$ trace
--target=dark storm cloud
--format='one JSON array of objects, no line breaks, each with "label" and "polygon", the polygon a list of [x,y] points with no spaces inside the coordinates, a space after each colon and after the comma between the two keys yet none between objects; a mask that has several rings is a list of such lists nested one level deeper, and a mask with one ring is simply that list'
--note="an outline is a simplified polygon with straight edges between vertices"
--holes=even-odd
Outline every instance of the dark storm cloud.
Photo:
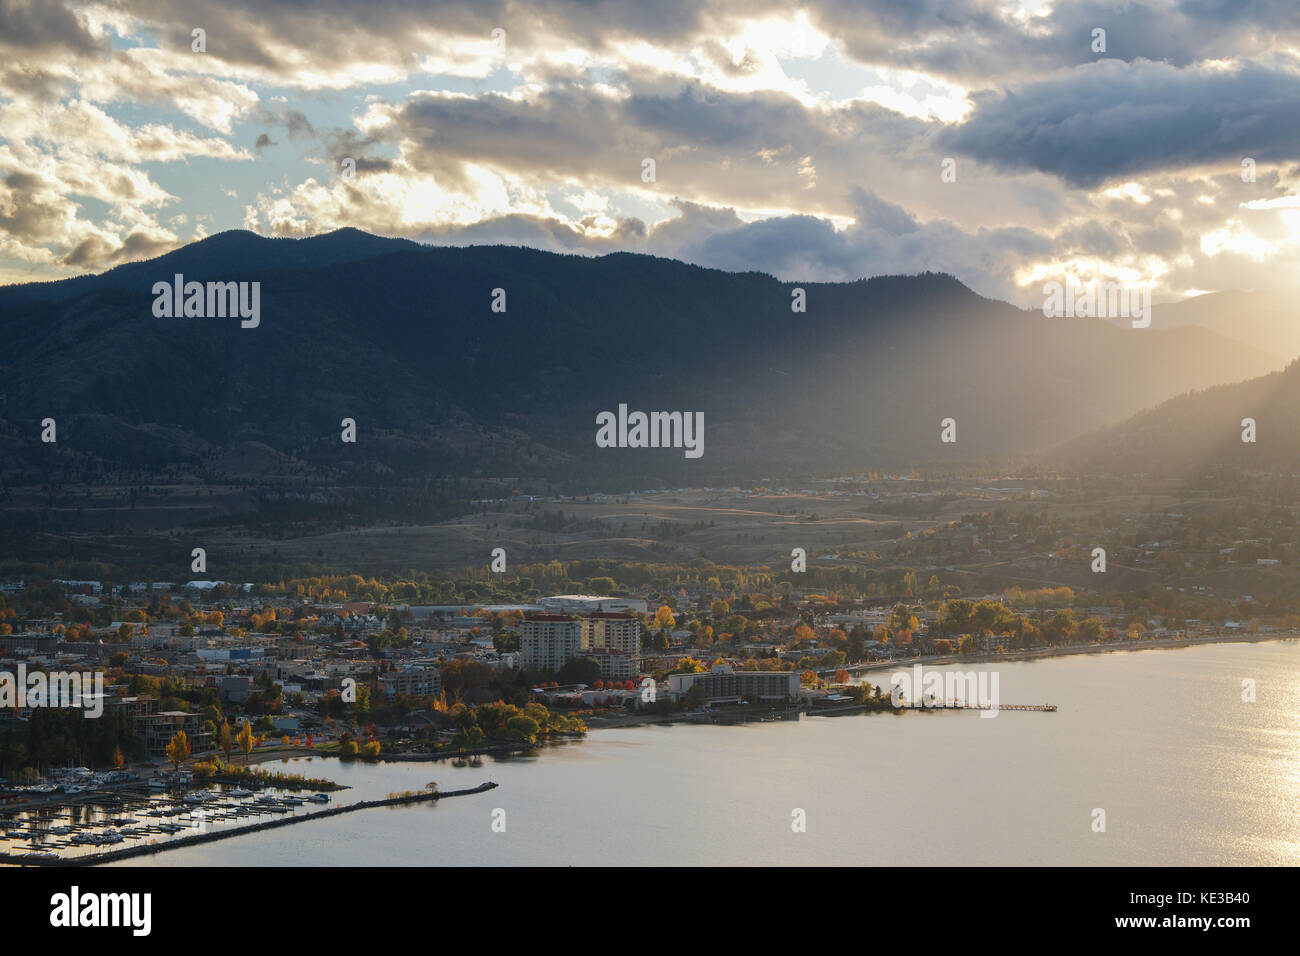
[{"label": "dark storm cloud", "polygon": [[1166,64],[1103,62],[1024,86],[1003,95],[982,97],[969,120],[939,138],[953,149],[1008,171],[1037,170],[1053,174],[1072,184],[1091,188],[1115,179],[1157,171],[1217,163],[1236,166],[1246,156],[1261,162],[1287,162],[1300,155],[1300,76],[1245,61],[1237,70],[1176,69]]},{"label": "dark storm cloud", "polygon": [[3,0],[0,4],[0,46],[23,50],[29,53],[50,53],[58,51],[73,51],[86,53],[105,52],[109,45],[92,37],[83,27],[69,8],[53,0]]},{"label": "dark storm cloud", "polygon": [[[1300,5],[1288,0],[1190,0],[1183,2],[1116,3],[1111,0],[1076,0],[1054,3],[1047,15],[1023,23],[1005,14],[1008,5],[998,0],[814,0],[807,6],[813,20],[824,32],[841,40],[850,56],[861,61],[928,71],[977,86],[996,85],[996,81],[1082,65],[1103,57],[1131,62],[1144,58],[1183,67],[1208,58],[1257,54],[1283,40],[1300,40]],[[1093,51],[1093,30],[1105,29],[1105,53]]]},{"label": "dark storm cloud", "polygon": [[[1300,5],[1284,0],[1119,3],[1097,0],[1054,4],[1046,16],[1022,20],[1012,16],[1003,0],[810,0],[793,6],[784,0],[457,0],[383,0],[109,0],[155,35],[164,49],[188,52],[196,26],[207,31],[207,57],[238,67],[260,70],[294,84],[312,85],[308,79],[362,64],[418,73],[420,56],[454,61],[473,43],[487,43],[496,27],[506,30],[506,50],[536,52],[554,49],[555,40],[599,54],[612,52],[620,42],[638,41],[673,49],[699,47],[704,57],[730,75],[742,75],[754,66],[745,55],[736,63],[719,40],[732,35],[743,20],[803,11],[817,28],[840,43],[848,55],[864,63],[927,71],[979,87],[1090,62],[1099,56],[1091,48],[1093,28],[1107,30],[1107,57],[1131,61],[1144,57],[1182,66],[1207,58],[1256,54],[1278,43],[1300,40]],[[26,50],[107,51],[108,44],[87,34],[68,5],[54,0],[6,0],[0,7],[0,45]]]},{"label": "dark storm cloud", "polygon": [[817,178],[824,175],[835,191],[819,208],[841,201],[845,183],[860,180],[874,155],[902,156],[930,134],[931,125],[861,101],[839,109],[810,108],[785,93],[766,91],[740,93],[719,91],[696,81],[679,81],[621,97],[569,83],[524,99],[489,92],[474,98],[422,93],[390,108],[388,123],[373,134],[389,144],[401,143],[403,159],[413,171],[436,176],[442,185],[466,186],[464,164],[477,162],[527,179],[578,180],[593,186],[640,188],[643,158],[656,160],[657,187],[671,196],[687,193],[721,202],[749,205],[817,208]]},{"label": "dark storm cloud", "polygon": [[632,38],[668,44],[707,28],[715,6],[687,0],[519,0],[387,0],[380,2],[337,0],[132,0],[118,4],[126,11],[155,25],[174,49],[189,49],[191,28],[202,26],[208,31],[208,53],[232,64],[292,73],[297,64],[280,63],[278,50],[289,46],[319,69],[359,62],[380,63],[415,69],[415,56],[455,54],[447,45],[466,39],[488,39],[495,28],[506,29],[506,43],[532,47],[558,35],[595,51],[614,39]]}]

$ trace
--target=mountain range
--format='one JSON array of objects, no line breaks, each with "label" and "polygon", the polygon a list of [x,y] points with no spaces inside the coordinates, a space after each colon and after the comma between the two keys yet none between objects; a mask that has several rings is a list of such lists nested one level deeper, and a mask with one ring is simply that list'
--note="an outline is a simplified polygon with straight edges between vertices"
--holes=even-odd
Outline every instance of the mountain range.
[{"label": "mountain range", "polygon": [[[7,482],[119,470],[250,478],[269,471],[382,481],[434,476],[543,477],[612,488],[722,481],[794,472],[859,471],[999,458],[1073,447],[1060,461],[1086,459],[1084,436],[1180,394],[1267,376],[1291,358],[1214,325],[1214,315],[1261,306],[1229,297],[1198,306],[1208,318],[1134,329],[1086,318],[1055,319],[981,296],[944,274],[881,277],[846,283],[790,283],[757,273],[731,273],[625,252],[596,258],[501,246],[431,247],[347,229],[306,239],[267,239],[241,230],[214,235],[152,260],[123,265],[101,275],[0,288],[0,451]],[[596,416],[624,404],[632,410],[703,412],[705,454],[694,460],[671,448],[597,448]],[[180,273],[188,281],[260,282],[261,319],[257,328],[242,328],[237,318],[155,318],[152,287]],[[1143,449],[1141,439],[1108,432],[1098,449]],[[41,421],[56,419],[58,445],[41,444]],[[956,443],[940,442],[941,421],[956,419]],[[339,440],[346,418],[356,421],[357,442]],[[800,288],[807,310],[794,311]]]}]

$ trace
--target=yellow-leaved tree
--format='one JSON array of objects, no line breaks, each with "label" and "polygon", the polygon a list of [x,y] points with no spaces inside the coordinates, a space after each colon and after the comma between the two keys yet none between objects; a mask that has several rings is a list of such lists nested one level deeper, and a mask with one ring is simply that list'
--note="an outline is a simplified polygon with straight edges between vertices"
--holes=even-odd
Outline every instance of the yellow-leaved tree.
[{"label": "yellow-leaved tree", "polygon": [[184,731],[180,729],[171,739],[165,750],[166,757],[173,765],[174,769],[178,769],[180,765],[189,755],[190,749],[187,737]]},{"label": "yellow-leaved tree", "polygon": [[234,737],[230,726],[227,719],[223,721],[219,731],[219,748],[224,754],[226,763],[229,763],[230,754],[234,747]]}]

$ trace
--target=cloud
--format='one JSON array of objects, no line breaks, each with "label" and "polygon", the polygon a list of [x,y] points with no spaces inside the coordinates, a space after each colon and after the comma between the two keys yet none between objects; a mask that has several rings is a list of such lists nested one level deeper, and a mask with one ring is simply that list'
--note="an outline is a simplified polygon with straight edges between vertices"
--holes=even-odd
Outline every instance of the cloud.
[{"label": "cloud", "polygon": [[1296,103],[1300,101],[1300,74],[1245,61],[1223,66],[1178,69],[1164,63],[1104,61],[1019,87],[1004,94],[981,97],[967,122],[946,130],[939,141],[955,150],[1008,171],[1037,170],[1055,175],[1075,186],[1094,188],[1115,179],[1213,164],[1238,166],[1245,156],[1269,163],[1291,161],[1300,153],[1300,127],[1295,123]]},{"label": "cloud", "polygon": [[[194,235],[236,224],[222,196],[243,195],[242,224],[273,235],[307,235],[344,225],[438,242],[512,242],[593,254],[626,249],[809,280],[928,270],[952,272],[982,293],[1015,298],[1049,274],[1141,274],[1172,290],[1208,286],[1211,275],[1238,287],[1295,265],[1287,198],[1300,190],[1294,110],[1300,66],[1300,6],[1271,0],[1054,3],[1029,12],[1000,0],[810,0],[793,7],[775,0],[444,0],[432,15],[425,0],[325,0],[309,5],[261,0],[92,0],[87,4],[0,2],[0,257],[59,273],[96,268],[181,241],[170,229],[194,224]],[[243,163],[286,139],[307,145],[234,172],[239,188],[211,179],[214,162]],[[1258,183],[1240,183],[1242,156],[1258,161]],[[957,181],[939,180],[940,160],[958,158]],[[207,53],[189,48],[194,27],[207,30]],[[1091,50],[1093,28],[1106,29],[1106,52]],[[641,179],[646,158],[656,161],[655,181]]]}]

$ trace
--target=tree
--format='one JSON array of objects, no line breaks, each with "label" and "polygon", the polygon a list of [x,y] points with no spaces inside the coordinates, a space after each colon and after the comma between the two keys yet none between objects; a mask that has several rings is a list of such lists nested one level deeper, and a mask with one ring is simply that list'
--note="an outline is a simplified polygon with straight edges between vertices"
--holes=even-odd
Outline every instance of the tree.
[{"label": "tree", "polygon": [[125,765],[126,761],[120,747],[115,747],[111,759],[112,764],[115,769],[120,769]]},{"label": "tree", "polygon": [[179,768],[180,764],[189,756],[190,748],[187,737],[184,731],[180,729],[171,739],[165,750],[167,759],[173,764],[174,770]]},{"label": "tree", "polygon": [[672,610],[666,605],[661,605],[655,615],[653,626],[658,629],[665,629],[670,630],[675,627],[675,619]]},{"label": "tree", "polygon": [[600,664],[592,658],[586,657],[578,657],[568,661],[562,666],[557,674],[557,680],[563,684],[584,684],[592,687],[600,677]]},{"label": "tree", "polygon": [[234,747],[234,738],[228,721],[223,720],[218,733],[218,746],[224,755],[227,763],[229,763],[230,754]]},{"label": "tree", "polygon": [[241,728],[236,738],[236,743],[247,757],[253,748],[253,736],[252,727],[246,718],[241,724]]},{"label": "tree", "polygon": [[1097,617],[1089,617],[1080,622],[1077,631],[1077,636],[1082,642],[1091,643],[1100,643],[1104,629],[1104,622]]},{"label": "tree", "polygon": [[506,722],[506,727],[510,734],[517,739],[530,743],[535,742],[537,736],[541,729],[537,721],[530,717],[523,715],[512,717]]}]

